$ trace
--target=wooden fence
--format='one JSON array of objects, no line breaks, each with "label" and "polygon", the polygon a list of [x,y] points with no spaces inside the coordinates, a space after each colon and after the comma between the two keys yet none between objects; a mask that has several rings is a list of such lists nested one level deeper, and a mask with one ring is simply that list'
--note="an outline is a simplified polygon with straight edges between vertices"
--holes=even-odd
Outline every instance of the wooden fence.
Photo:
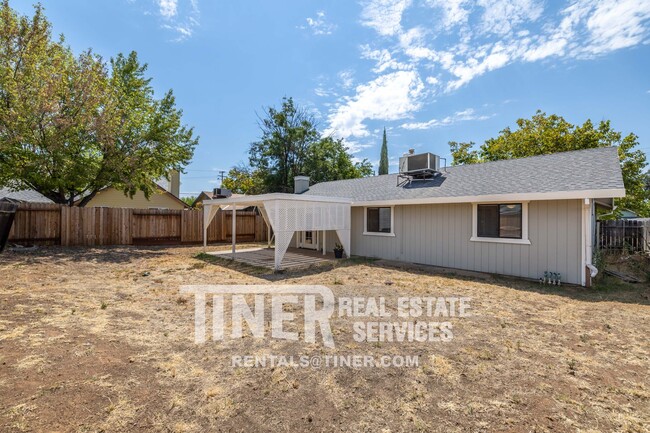
[{"label": "wooden fence", "polygon": [[[19,205],[9,237],[9,242],[28,244],[73,246],[120,245],[195,244],[203,242],[203,212],[199,210],[177,210],[67,207],[62,205],[29,203]],[[267,241],[267,229],[263,218],[252,211],[237,211],[236,225],[237,242],[258,241]],[[208,242],[231,242],[231,212],[218,211],[208,228]]]},{"label": "wooden fence", "polygon": [[597,224],[597,236],[600,248],[605,249],[626,249],[630,251],[650,251],[650,219],[643,219],[641,220],[629,220],[599,221]]}]

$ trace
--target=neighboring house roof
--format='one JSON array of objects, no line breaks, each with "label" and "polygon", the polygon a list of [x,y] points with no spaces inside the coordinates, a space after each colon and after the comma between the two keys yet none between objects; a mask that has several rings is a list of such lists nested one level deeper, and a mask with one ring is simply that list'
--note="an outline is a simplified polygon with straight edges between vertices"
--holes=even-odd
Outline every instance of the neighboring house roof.
[{"label": "neighboring house roof", "polygon": [[633,219],[638,218],[638,215],[634,212],[627,209],[623,209],[621,212],[621,214],[620,218],[623,219]]},{"label": "neighboring house roof", "polygon": [[[213,191],[202,191],[197,197],[192,204],[192,207],[196,207],[197,204],[201,203],[205,200],[210,200],[214,199]],[[246,197],[246,195],[244,194],[232,193],[229,198],[233,198]],[[247,210],[252,206],[237,206],[235,210]],[[230,208],[227,209],[230,210]]]},{"label": "neighboring house roof", "polygon": [[191,206],[196,208],[197,204],[204,202],[202,201],[204,200],[209,200],[213,198],[213,192],[211,191],[201,191],[197,197],[196,197]]},{"label": "neighboring house roof", "polygon": [[[480,196],[500,196],[522,194],[550,197],[554,195],[565,198],[596,197],[620,197],[624,195],[624,186],[617,148],[613,147],[600,148],[566,152],[516,159],[449,167],[443,170],[442,175],[427,181],[414,181],[410,185],[398,187],[398,174],[392,174],[363,178],[319,183],[311,186],[304,194],[311,195],[350,198],[354,203],[377,202],[459,201]],[[577,192],[585,192],[584,196]]]},{"label": "neighboring house roof", "polygon": [[12,191],[8,189],[0,188],[0,200],[5,199],[9,199],[15,201],[27,202],[38,203],[54,203],[54,202],[40,193],[36,191],[32,190],[26,190]]},{"label": "neighboring house roof", "polygon": [[[158,184],[156,182],[154,185],[159,192],[156,193],[166,197],[179,205],[184,208],[189,208],[190,206],[179,198]],[[123,202],[127,206],[116,206],[113,204],[108,205],[111,207],[124,207],[128,208],[133,207],[135,202],[128,195],[124,195],[120,190],[119,201]],[[98,191],[96,196],[83,206],[85,207],[94,207],[94,200],[96,201],[100,200],[100,194],[105,191],[115,189],[112,187],[105,187]],[[74,203],[80,205],[81,198]],[[141,191],[139,191],[135,194],[141,194]]]}]

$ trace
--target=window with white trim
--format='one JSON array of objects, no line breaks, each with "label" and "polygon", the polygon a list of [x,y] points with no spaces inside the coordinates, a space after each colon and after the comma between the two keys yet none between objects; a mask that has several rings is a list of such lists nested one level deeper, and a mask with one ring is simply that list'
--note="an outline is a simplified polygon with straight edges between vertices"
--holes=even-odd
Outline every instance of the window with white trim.
[{"label": "window with white trim", "polygon": [[528,202],[520,203],[497,203],[473,204],[473,220],[472,241],[530,244],[528,237]]},{"label": "window with white trim", "polygon": [[365,227],[364,234],[381,235],[393,235],[393,207],[366,207],[364,216],[365,222]]},{"label": "window with white trim", "polygon": [[478,237],[498,238],[507,238],[522,239],[522,203],[513,203],[511,204],[479,204],[477,211],[478,220],[477,233]]}]

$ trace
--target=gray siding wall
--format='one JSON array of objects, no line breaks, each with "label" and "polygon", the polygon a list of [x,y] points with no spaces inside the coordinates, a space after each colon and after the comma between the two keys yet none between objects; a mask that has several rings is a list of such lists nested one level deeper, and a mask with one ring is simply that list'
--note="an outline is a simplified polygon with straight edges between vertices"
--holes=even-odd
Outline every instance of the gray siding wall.
[{"label": "gray siding wall", "polygon": [[472,205],[468,203],[452,204],[395,206],[394,227],[395,237],[363,235],[364,207],[352,207],[352,254],[394,260],[537,279],[543,276],[545,271],[562,273],[562,282],[581,284],[581,202],[577,200],[560,200],[555,201],[538,201],[529,203],[529,238],[531,245],[474,242],[470,241],[472,230]]}]

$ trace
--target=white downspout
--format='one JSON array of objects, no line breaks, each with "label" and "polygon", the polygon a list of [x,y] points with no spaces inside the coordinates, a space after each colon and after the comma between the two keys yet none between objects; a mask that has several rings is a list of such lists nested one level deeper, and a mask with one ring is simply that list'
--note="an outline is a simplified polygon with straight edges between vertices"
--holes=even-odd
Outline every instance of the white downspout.
[{"label": "white downspout", "polygon": [[590,278],[594,278],[598,273],[598,269],[592,264],[593,250],[593,239],[592,216],[594,207],[594,203],[589,198],[585,198],[582,207],[582,214],[583,228],[582,232],[583,258],[582,281],[583,286],[587,286],[587,269],[589,269],[589,274]]},{"label": "white downspout", "polygon": [[595,202],[591,200],[589,208],[588,220],[589,224],[588,226],[589,230],[589,233],[587,245],[587,267],[590,271],[590,276],[592,279],[597,276],[599,271],[592,263],[593,258],[593,254],[594,234],[595,228],[594,224],[596,215],[595,214]]},{"label": "white downspout", "polygon": [[236,205],[232,203],[232,219],[231,217],[232,222],[232,226],[231,230],[232,236],[232,257],[233,261],[235,259],[236,247]]}]

